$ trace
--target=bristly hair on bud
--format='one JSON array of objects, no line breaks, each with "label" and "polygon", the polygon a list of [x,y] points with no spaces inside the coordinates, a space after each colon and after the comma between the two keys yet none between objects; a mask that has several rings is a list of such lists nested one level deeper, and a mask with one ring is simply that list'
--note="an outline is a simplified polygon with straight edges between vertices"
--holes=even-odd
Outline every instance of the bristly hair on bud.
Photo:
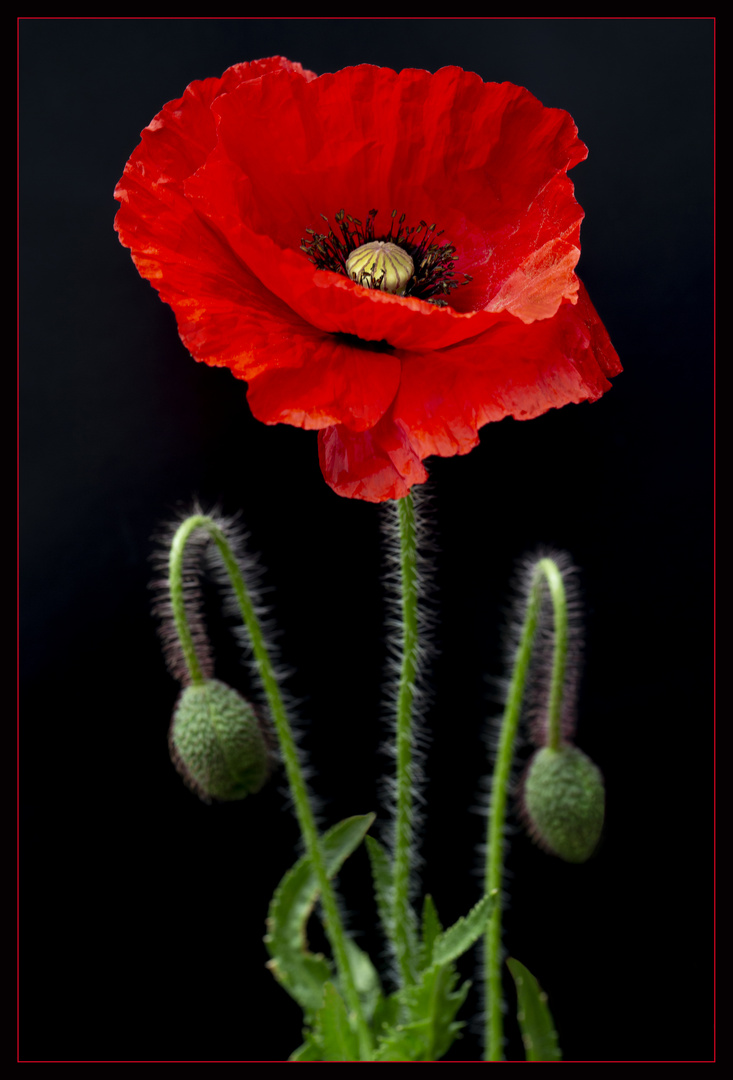
[{"label": "bristly hair on bud", "polygon": [[523,786],[523,816],[532,838],[545,850],[571,863],[584,863],[593,853],[598,843],[604,822],[605,801],[603,776],[592,760],[575,746],[567,744],[555,750],[545,746],[535,752],[526,771]]},{"label": "bristly hair on bud", "polygon": [[172,761],[186,783],[204,802],[240,800],[259,791],[267,780],[271,761],[270,746],[255,710],[237,691],[216,679],[207,679],[185,687],[178,699],[169,731],[169,747]]}]

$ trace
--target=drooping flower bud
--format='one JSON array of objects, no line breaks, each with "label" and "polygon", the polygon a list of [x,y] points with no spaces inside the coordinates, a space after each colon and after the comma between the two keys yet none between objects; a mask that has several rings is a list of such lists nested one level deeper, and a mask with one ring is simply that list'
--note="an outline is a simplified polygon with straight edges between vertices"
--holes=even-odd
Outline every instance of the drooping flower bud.
[{"label": "drooping flower bud", "polygon": [[262,789],[269,771],[269,753],[265,736],[252,706],[233,689],[215,678],[187,686],[182,692],[175,709],[169,735],[169,746],[173,763],[188,785],[205,801],[212,799],[228,801],[241,799]]},{"label": "drooping flower bud", "polygon": [[573,745],[562,745],[557,751],[545,746],[534,753],[525,778],[523,795],[525,816],[534,839],[547,850],[572,863],[585,862],[594,851],[600,837],[604,818],[605,796],[602,774],[589,757]]},{"label": "drooping flower bud", "polygon": [[373,241],[356,248],[346,260],[346,270],[350,278],[362,286],[402,296],[414,274],[414,262],[410,255],[398,245],[387,241]]}]

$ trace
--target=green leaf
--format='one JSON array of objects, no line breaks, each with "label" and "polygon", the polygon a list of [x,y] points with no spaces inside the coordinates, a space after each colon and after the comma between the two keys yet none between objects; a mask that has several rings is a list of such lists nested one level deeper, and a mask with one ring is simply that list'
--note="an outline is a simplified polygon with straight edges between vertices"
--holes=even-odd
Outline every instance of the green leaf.
[{"label": "green leaf", "polygon": [[372,1029],[375,1036],[378,1039],[385,1037],[388,1030],[395,1026],[399,1017],[400,1002],[398,993],[394,993],[385,998],[381,998],[377,1003],[372,1021]]},{"label": "green leaf", "polygon": [[[389,855],[381,844],[371,837],[367,836],[365,841],[370,860],[379,919],[388,942],[394,946],[392,906],[392,869]],[[414,913],[410,905],[406,914],[406,926],[408,953],[414,967],[418,954],[417,933]]]},{"label": "green leaf", "polygon": [[366,1022],[371,1022],[376,1007],[382,996],[382,988],[377,972],[368,955],[350,938],[346,938],[345,943],[348,960],[355,986],[361,1000]]},{"label": "green leaf", "polygon": [[388,854],[382,845],[370,836],[366,836],[365,842],[371,866],[378,915],[387,939],[391,940],[392,935],[391,928],[392,924],[391,903],[392,881],[392,870]]},{"label": "green leaf", "polygon": [[430,894],[425,894],[422,917],[422,939],[420,953],[420,967],[421,971],[431,966],[434,943],[437,937],[441,934],[443,929],[439,919],[435,905]]},{"label": "green leaf", "polygon": [[288,1061],[322,1061],[324,1052],[323,1048],[316,1038],[314,1034],[307,1031],[303,1033],[306,1037],[305,1042],[290,1055]]},{"label": "green leaf", "polygon": [[422,1061],[427,1059],[421,1056],[424,1041],[417,1037],[415,1033],[400,1026],[388,1030],[380,1041],[374,1059],[375,1061],[390,1062]]},{"label": "green leaf", "polygon": [[562,1061],[558,1040],[551,1014],[547,1005],[547,995],[543,992],[534,976],[517,960],[509,958],[507,963],[515,983],[518,999],[518,1019],[525,1048],[527,1061]]},{"label": "green leaf", "polygon": [[491,895],[485,895],[472,909],[466,917],[459,918],[456,923],[437,937],[434,942],[432,956],[433,964],[441,965],[451,962],[465,953],[478,939],[483,933],[495,905],[498,890],[494,890]]},{"label": "green leaf", "polygon": [[[340,1052],[337,1047],[343,1048],[338,1032],[342,1019],[338,1003],[333,1001],[329,991],[334,989],[330,981],[322,985],[320,1006],[314,1020],[316,1030],[304,1032],[305,1041],[290,1057],[290,1061],[348,1060],[340,1058],[330,1058],[325,1055],[331,1052]],[[367,1022],[371,1021],[377,1010],[384,1014],[385,1006],[378,975],[367,954],[347,937],[345,943],[354,982],[361,999]],[[325,993],[329,993],[329,1005],[324,1014]],[[358,1040],[356,1033],[354,1046],[358,1049]]]},{"label": "green leaf", "polygon": [[364,838],[377,816],[373,813],[356,816],[345,819],[327,831],[322,838],[322,844],[325,858],[328,877],[332,878],[336,875],[346,858],[355,851]]},{"label": "green leaf", "polygon": [[[325,982],[333,977],[333,965],[321,954],[312,954],[307,950],[306,927],[319,893],[317,879],[308,856],[304,856],[285,875],[276,890],[270,905],[267,921],[268,932],[264,940],[271,958],[268,965],[277,979],[305,1011],[307,1021],[311,1021],[321,1004]],[[359,846],[376,815],[370,814],[346,819],[326,832],[321,841],[329,877],[334,877],[346,858]]]},{"label": "green leaf", "polygon": [[470,982],[466,982],[456,991],[457,973],[451,964],[433,966],[421,974],[419,982],[398,992],[400,1022],[385,1031],[375,1054],[375,1061],[437,1061],[445,1054],[464,1025],[454,1019],[469,990]]},{"label": "green leaf", "polygon": [[438,1061],[447,1051],[464,1025],[454,1019],[469,990],[470,982],[465,982],[459,989],[455,989],[459,977],[452,963],[471,947],[482,934],[496,902],[496,892],[482,898],[465,918],[461,918],[447,930],[443,932],[432,897],[426,896],[423,908],[421,949],[420,953],[421,971],[416,983],[400,990],[395,996],[397,1003],[397,1015],[390,1024],[386,1024],[376,1051],[375,1061]]},{"label": "green leaf", "polygon": [[347,1008],[337,989],[331,982],[326,982],[323,991],[323,1001],[316,1017],[314,1035],[323,1050],[322,1061],[360,1061],[359,1053],[358,1038],[350,1023]]}]

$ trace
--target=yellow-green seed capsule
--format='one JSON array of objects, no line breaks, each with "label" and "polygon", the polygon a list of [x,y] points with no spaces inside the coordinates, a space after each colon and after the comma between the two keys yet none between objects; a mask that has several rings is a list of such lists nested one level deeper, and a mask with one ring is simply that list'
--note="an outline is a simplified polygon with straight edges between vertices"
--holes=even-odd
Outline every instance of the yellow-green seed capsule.
[{"label": "yellow-green seed capsule", "polygon": [[580,863],[588,859],[597,845],[604,821],[605,795],[602,774],[592,761],[575,746],[565,745],[556,750],[544,747],[536,752],[530,763],[524,785],[524,811],[533,836],[541,846],[569,862]]},{"label": "yellow-green seed capsule", "polygon": [[404,295],[408,284],[414,275],[414,264],[410,255],[398,245],[383,241],[372,241],[357,248],[351,253],[346,262],[346,271],[350,278],[364,287],[376,289],[400,296]]},{"label": "yellow-green seed capsule", "polygon": [[169,746],[173,762],[187,784],[205,801],[212,799],[227,801],[241,799],[260,790],[267,778],[269,770],[269,755],[267,743],[253,707],[232,688],[215,679],[207,679],[202,683],[190,685],[183,690],[176,705],[169,734]]}]

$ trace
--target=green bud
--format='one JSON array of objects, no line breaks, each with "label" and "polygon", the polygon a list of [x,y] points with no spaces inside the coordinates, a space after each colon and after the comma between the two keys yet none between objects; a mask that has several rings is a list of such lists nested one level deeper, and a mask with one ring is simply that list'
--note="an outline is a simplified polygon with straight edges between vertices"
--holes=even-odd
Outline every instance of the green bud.
[{"label": "green bud", "polygon": [[531,760],[524,784],[524,812],[533,836],[541,846],[569,862],[580,863],[588,859],[597,845],[603,825],[605,796],[602,774],[589,757],[573,745],[565,745],[556,750],[545,747],[538,750]]},{"label": "green bud", "polygon": [[260,790],[267,778],[269,767],[269,753],[267,743],[253,707],[232,688],[214,678],[185,687],[178,699],[169,734],[169,745],[172,761],[187,784],[205,801],[212,799],[227,801],[241,799]]}]

